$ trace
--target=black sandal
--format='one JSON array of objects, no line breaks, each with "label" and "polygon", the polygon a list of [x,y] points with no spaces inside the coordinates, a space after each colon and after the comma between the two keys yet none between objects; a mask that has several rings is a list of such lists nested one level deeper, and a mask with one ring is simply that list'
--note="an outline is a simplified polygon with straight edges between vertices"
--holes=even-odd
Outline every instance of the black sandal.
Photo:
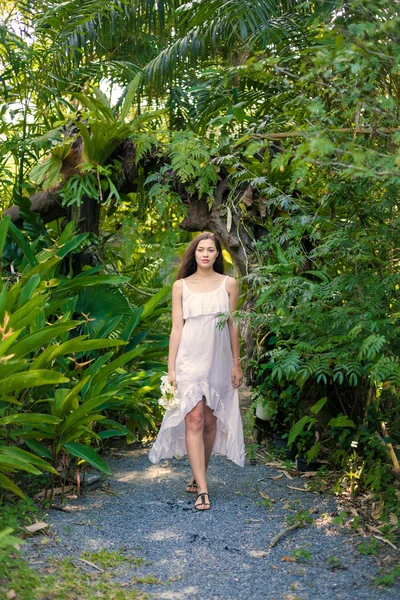
[{"label": "black sandal", "polygon": [[198,490],[198,485],[194,479],[193,482],[188,484],[187,483],[187,487],[194,487],[197,489],[193,490],[184,490],[188,493],[196,493]]},{"label": "black sandal", "polygon": [[[209,496],[208,492],[200,492],[196,498],[195,502],[197,501],[198,497],[202,496],[202,502],[197,505],[197,507],[195,503],[195,508],[198,510],[210,510],[211,506],[212,505],[208,502],[205,502],[205,498],[206,494],[209,498]],[[208,508],[197,508],[202,505],[210,507]]]}]

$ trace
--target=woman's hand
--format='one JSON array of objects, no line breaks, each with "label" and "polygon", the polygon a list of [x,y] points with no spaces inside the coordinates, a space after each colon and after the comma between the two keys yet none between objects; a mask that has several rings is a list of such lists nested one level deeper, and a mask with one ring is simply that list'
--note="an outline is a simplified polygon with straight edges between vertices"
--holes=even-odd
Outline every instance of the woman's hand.
[{"label": "woman's hand", "polygon": [[176,381],[175,370],[172,369],[168,369],[168,381],[172,383],[173,386],[176,390]]},{"label": "woman's hand", "polygon": [[231,375],[232,381],[232,385],[235,389],[236,388],[241,386],[243,380],[243,376],[242,371],[240,365],[235,364],[232,368]]}]

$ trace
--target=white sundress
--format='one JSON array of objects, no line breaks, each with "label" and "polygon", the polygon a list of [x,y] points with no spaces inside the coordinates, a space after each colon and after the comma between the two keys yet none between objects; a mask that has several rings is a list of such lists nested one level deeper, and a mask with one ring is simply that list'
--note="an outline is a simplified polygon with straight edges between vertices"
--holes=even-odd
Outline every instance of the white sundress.
[{"label": "white sundress", "polygon": [[229,298],[226,288],[226,275],[217,289],[203,293],[190,291],[183,278],[182,304],[184,324],[175,361],[176,392],[180,400],[179,406],[166,411],[157,437],[150,450],[148,457],[151,462],[158,463],[162,458],[181,457],[187,454],[185,435],[185,416],[205,396],[207,404],[213,411],[217,419],[217,431],[212,453],[223,454],[240,466],[244,466],[245,458],[245,451],[242,421],[239,409],[239,397],[238,388],[234,388],[231,381],[231,372],[233,364],[229,329],[227,323],[221,328],[217,328],[218,321],[217,314],[229,311]]}]

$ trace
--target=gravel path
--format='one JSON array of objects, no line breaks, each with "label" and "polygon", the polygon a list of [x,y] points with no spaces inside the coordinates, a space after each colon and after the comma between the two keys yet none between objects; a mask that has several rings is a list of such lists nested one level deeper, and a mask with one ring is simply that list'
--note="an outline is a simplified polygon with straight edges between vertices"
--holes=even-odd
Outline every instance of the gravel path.
[{"label": "gravel path", "polygon": [[[106,458],[113,475],[107,478],[108,490],[98,489],[70,501],[65,507],[69,513],[50,510],[44,519],[51,524],[50,542],[44,545],[35,537],[23,549],[23,555],[33,564],[52,556],[78,556],[84,551],[94,552],[103,549],[126,552],[145,559],[141,564],[127,566],[114,570],[118,582],[129,582],[134,577],[154,576],[159,583],[136,585],[154,599],[226,600],[240,598],[244,600],[311,600],[318,599],[353,600],[398,599],[400,590],[396,584],[380,590],[373,587],[378,568],[375,557],[362,555],[356,545],[363,540],[331,522],[331,514],[339,511],[334,497],[288,489],[288,485],[303,487],[305,479],[270,479],[280,473],[276,469],[259,463],[241,468],[221,455],[211,457],[208,478],[212,507],[210,511],[198,512],[193,507],[195,495],[185,493],[185,483],[191,478],[188,458],[164,460],[154,466],[147,458],[148,449],[129,447],[118,451],[120,457]],[[269,548],[271,539],[284,527],[286,517],[302,510],[310,511],[313,523],[289,533],[273,548]],[[310,552],[311,558],[298,556],[297,562],[291,562],[294,550]],[[262,505],[261,491],[273,500],[271,507]],[[92,568],[81,563],[82,568]]]}]

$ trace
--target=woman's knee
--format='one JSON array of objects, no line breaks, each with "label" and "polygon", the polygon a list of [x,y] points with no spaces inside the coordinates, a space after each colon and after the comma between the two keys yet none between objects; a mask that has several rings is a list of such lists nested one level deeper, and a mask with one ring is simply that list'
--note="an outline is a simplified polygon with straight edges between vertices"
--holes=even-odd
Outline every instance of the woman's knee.
[{"label": "woman's knee", "polygon": [[212,433],[216,428],[216,417],[213,415],[206,415],[204,421],[204,423],[203,428],[205,433]]},{"label": "woman's knee", "polygon": [[203,429],[204,423],[204,417],[202,403],[200,402],[189,412],[187,414],[185,418],[186,425],[190,430],[194,431],[198,431]]}]

